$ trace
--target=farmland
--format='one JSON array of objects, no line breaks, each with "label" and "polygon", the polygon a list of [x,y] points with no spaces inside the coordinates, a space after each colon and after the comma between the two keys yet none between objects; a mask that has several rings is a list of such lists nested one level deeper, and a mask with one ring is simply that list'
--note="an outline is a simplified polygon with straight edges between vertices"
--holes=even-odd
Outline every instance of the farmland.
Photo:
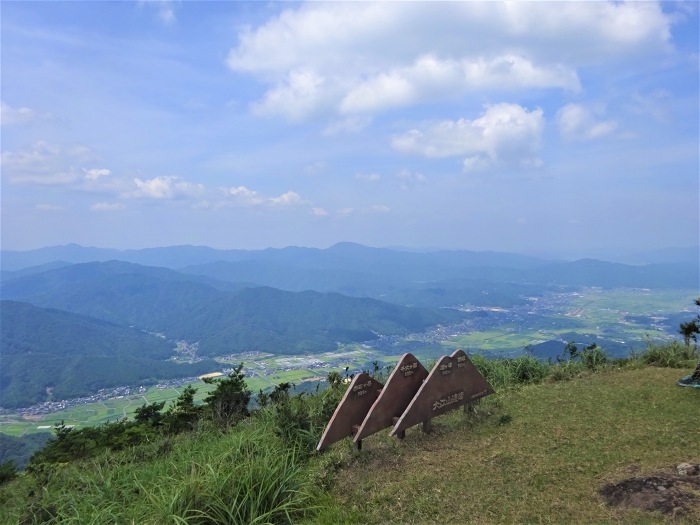
[{"label": "farmland", "polygon": [[[405,337],[384,337],[371,343],[340,345],[336,351],[315,355],[283,355],[260,352],[249,352],[216,357],[222,372],[244,362],[247,386],[255,393],[283,382],[296,384],[324,379],[330,371],[348,372],[372,368],[374,361],[382,367],[392,366],[404,352],[410,351],[427,364],[459,347],[471,352],[484,352],[501,355],[520,353],[526,347],[548,344],[556,350],[566,341],[573,340],[580,343],[595,341],[602,347],[620,354],[645,347],[647,339],[657,340],[675,337],[679,321],[693,316],[693,300],[698,296],[695,290],[666,290],[656,291],[636,289],[603,290],[598,288],[587,288],[575,292],[555,293],[532,298],[527,305],[506,309],[462,306],[474,316],[459,324]],[[128,392],[94,402],[82,402],[58,411],[39,411],[30,415],[7,411],[0,416],[0,432],[15,436],[50,431],[56,422],[78,426],[97,425],[133,416],[137,408],[145,403],[169,402],[177,398],[188,383],[197,389],[196,400],[201,401],[213,386],[194,378],[186,381],[170,379],[155,386],[128,389]]]}]

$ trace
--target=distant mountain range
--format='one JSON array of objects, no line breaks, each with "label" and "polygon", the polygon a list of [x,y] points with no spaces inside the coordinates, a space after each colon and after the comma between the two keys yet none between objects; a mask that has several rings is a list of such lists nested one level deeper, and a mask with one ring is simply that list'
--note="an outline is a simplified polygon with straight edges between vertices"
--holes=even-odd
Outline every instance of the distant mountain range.
[{"label": "distant mountain range", "polygon": [[[221,250],[203,246],[176,246],[129,250],[120,250],[80,246],[76,244],[48,247],[25,251],[1,250],[0,263],[2,271],[14,271],[58,261],[72,263],[117,260],[151,266],[165,267],[173,269],[216,262],[269,261],[301,267],[316,266],[340,269],[357,269],[357,264],[371,265],[377,262],[382,269],[387,265],[415,267],[422,262],[431,270],[435,265],[460,268],[477,267],[530,268],[553,262],[563,262],[549,259],[498,252],[480,252],[461,250],[451,250],[412,251],[408,249],[373,248],[353,243],[342,242],[325,249],[294,247],[258,250]],[[658,264],[681,263],[700,264],[700,246],[646,251],[625,256],[613,253],[604,260],[634,264]]]},{"label": "distant mountain range", "polygon": [[[457,322],[465,315],[452,307],[463,305],[510,307],[552,290],[573,290],[580,286],[700,289],[697,261],[635,266],[587,259],[571,262],[551,261],[512,254],[458,251],[412,252],[341,243],[324,250],[295,247],[254,251],[224,250],[190,246],[123,251],[88,248],[73,245],[23,252],[2,252],[1,298],[2,364],[0,375],[0,406],[11,406],[70,395],[78,395],[115,384],[138,383],[160,377],[188,376],[214,364],[179,365],[169,360],[177,339],[199,343],[199,356],[207,357],[253,350],[284,354],[315,353],[336,349],[338,343],[369,341],[383,335],[400,335]],[[163,334],[164,339],[145,332]]]},{"label": "distant mountain range", "polygon": [[[222,282],[255,284],[291,291],[315,290],[424,306],[448,306],[460,302],[456,289],[462,289],[465,299],[473,299],[475,295],[467,290],[489,291],[490,283],[515,283],[521,285],[559,285],[617,287],[697,287],[699,279],[700,253],[692,250],[673,250],[665,260],[660,252],[654,252],[654,258],[666,262],[647,265],[629,265],[586,259],[571,262],[547,260],[513,254],[492,252],[452,251],[416,252],[368,247],[352,243],[340,243],[326,249],[292,247],[249,251],[241,250],[217,250],[206,247],[184,246],[121,251],[72,245],[51,247],[24,252],[6,251],[1,252],[3,281],[58,268],[68,264],[114,260],[177,270],[182,273],[215,279],[207,282],[217,288],[223,287]],[[437,304],[433,299],[420,299],[431,294],[425,290],[446,294],[449,298],[445,304]],[[519,295],[528,294],[525,288]]]}]

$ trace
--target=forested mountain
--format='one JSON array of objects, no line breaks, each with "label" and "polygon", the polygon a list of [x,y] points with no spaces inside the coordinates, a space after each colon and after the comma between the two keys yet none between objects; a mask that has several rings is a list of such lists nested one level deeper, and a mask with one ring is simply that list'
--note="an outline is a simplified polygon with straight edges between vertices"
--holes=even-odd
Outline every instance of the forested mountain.
[{"label": "forested mountain", "polygon": [[37,402],[89,395],[101,388],[141,383],[161,378],[190,376],[210,371],[214,363],[202,362],[192,365],[182,365],[166,360],[173,356],[173,343],[138,330],[59,310],[39,308],[30,304],[3,300],[0,304],[2,363],[0,371],[0,407],[26,406]]},{"label": "forested mountain", "polygon": [[278,353],[296,353],[302,351],[325,351],[334,349],[337,342],[362,341],[376,338],[378,334],[390,335],[424,330],[428,326],[453,322],[463,315],[453,310],[415,309],[366,298],[354,298],[335,293],[325,294],[314,292],[292,293],[266,287],[243,288],[237,291],[226,291],[187,279],[201,280],[206,278],[181,274],[168,269],[147,267],[119,262],[79,264],[4,282],[1,287],[3,298],[27,301],[37,306],[56,308],[154,332],[164,333],[169,339],[199,341],[202,353],[216,355],[255,349]]},{"label": "forested mountain", "polygon": [[91,316],[99,319],[156,331],[166,323],[168,319],[186,316],[189,310],[243,286],[218,281],[205,277],[187,276],[169,269],[150,267],[117,261],[101,263],[97,262],[73,265],[5,281],[0,286],[1,295],[5,299],[26,301],[38,306],[54,308]]},{"label": "forested mountain", "polygon": [[[2,282],[2,348],[3,358],[0,406],[12,407],[50,399],[59,399],[89,394],[100,388],[139,383],[147,380],[208,372],[221,366],[213,363],[199,363],[188,368],[165,360],[172,356],[176,340],[199,342],[200,356],[213,356],[255,350],[285,354],[331,351],[340,342],[359,342],[387,335],[404,334],[459,320],[464,315],[454,310],[412,308],[366,298],[354,298],[335,293],[324,294],[312,291],[293,293],[266,287],[246,288],[169,270],[113,261],[71,265]],[[145,334],[140,330],[163,334],[164,339]],[[196,281],[213,282],[216,287]]]},{"label": "forested mountain", "polygon": [[[508,254],[440,251],[423,253],[365,247],[343,242],[325,250],[292,247],[254,251],[222,250],[200,247],[177,247],[127,251],[88,249],[73,245],[28,252],[3,252],[2,307],[2,369],[0,373],[0,405],[9,407],[45,399],[81,395],[112,385],[133,384],[155,378],[192,375],[191,370],[168,360],[177,339],[199,344],[200,356],[213,356],[255,350],[284,354],[324,352],[337,348],[337,343],[360,342],[386,335],[404,334],[461,320],[464,314],[448,307],[462,304],[510,307],[551,290],[568,290],[583,286],[654,288],[699,288],[697,266],[693,262],[636,266],[592,260],[554,262]],[[184,268],[179,271],[118,260],[71,264],[76,259],[123,257]],[[191,367],[196,372],[212,371],[206,363]],[[164,334],[165,340],[150,336],[138,330]],[[28,261],[40,266],[22,267]]]},{"label": "forested mountain", "polygon": [[431,326],[456,322],[465,316],[456,310],[411,308],[366,298],[353,298],[334,293],[323,294],[311,291],[296,293],[265,287],[246,289],[238,293],[223,296],[207,304],[191,310],[180,319],[172,318],[170,324],[164,327],[164,331],[179,338],[199,341],[201,353],[210,355],[247,350],[261,350],[274,353],[291,354],[334,350],[338,343],[359,342],[375,339],[380,335],[393,335],[421,331]]}]

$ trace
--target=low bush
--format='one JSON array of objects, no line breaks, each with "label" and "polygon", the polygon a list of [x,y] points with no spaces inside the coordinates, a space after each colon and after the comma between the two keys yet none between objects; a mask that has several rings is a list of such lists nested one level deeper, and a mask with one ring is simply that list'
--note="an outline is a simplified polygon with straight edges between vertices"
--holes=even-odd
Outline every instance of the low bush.
[{"label": "low bush", "polygon": [[646,349],[642,352],[634,357],[644,365],[677,368],[687,367],[689,363],[698,357],[697,348],[691,345],[685,345],[678,341],[672,341],[665,343],[653,343],[649,342]]}]

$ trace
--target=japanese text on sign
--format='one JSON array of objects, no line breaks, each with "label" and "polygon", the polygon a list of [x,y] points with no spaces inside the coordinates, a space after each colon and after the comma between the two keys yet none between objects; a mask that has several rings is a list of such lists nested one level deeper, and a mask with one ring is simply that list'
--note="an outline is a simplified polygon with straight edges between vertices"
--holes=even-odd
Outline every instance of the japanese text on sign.
[{"label": "japanese text on sign", "polygon": [[464,400],[464,391],[452,394],[444,398],[439,399],[433,403],[432,408],[433,411],[437,410],[445,406],[459,402]]},{"label": "japanese text on sign", "polygon": [[372,381],[367,381],[366,383],[356,384],[358,385],[353,386],[353,392],[358,397],[363,395],[367,393],[367,389],[372,385]]},{"label": "japanese text on sign", "polygon": [[415,362],[404,365],[400,367],[400,371],[403,373],[404,377],[407,377],[414,374],[418,366],[418,362],[416,360]]}]

